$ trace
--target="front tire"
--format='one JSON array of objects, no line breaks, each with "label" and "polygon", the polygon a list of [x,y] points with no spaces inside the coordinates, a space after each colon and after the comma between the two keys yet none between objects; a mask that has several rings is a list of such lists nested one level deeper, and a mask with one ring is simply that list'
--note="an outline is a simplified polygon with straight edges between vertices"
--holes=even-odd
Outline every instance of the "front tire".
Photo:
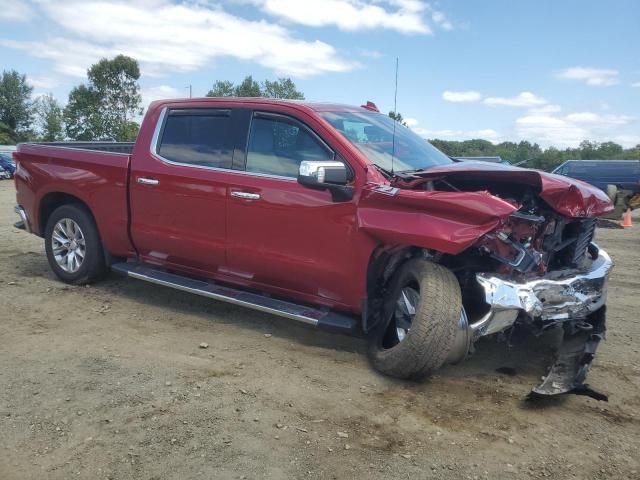
[{"label": "front tire", "polygon": [[57,276],[66,283],[77,284],[89,283],[103,276],[106,270],[103,248],[95,222],[91,214],[85,207],[75,204],[68,204],[57,208],[49,217],[45,230],[45,250],[50,267]]},{"label": "front tire", "polygon": [[454,346],[458,324],[462,310],[461,292],[456,277],[444,267],[423,259],[417,258],[408,261],[399,268],[392,278],[385,303],[385,317],[388,321],[372,335],[368,351],[371,364],[383,374],[402,379],[423,378],[442,366],[447,360]]}]

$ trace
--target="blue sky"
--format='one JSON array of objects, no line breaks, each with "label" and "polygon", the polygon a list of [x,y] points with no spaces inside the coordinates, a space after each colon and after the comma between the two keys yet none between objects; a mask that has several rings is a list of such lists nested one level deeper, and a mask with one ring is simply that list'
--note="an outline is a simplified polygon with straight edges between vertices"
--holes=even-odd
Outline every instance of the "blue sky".
[{"label": "blue sky", "polygon": [[393,108],[394,58],[400,57],[398,108],[416,132],[426,137],[450,139],[485,138],[494,142],[523,139],[559,147],[574,146],[584,139],[599,141],[613,140],[627,146],[640,144],[640,2],[635,0],[520,0],[437,0],[243,0],[209,1],[132,0],[128,2],[88,0],[0,0],[0,67],[26,73],[36,94],[52,92],[63,104],[71,87],[83,81],[87,67],[101,58],[123,53],[140,60],[142,71],[141,83],[144,100],[185,96],[191,83],[195,96],[204,95],[216,79],[240,80],[251,73],[258,80],[290,75],[309,100],[359,104],[371,99],[385,112]]}]

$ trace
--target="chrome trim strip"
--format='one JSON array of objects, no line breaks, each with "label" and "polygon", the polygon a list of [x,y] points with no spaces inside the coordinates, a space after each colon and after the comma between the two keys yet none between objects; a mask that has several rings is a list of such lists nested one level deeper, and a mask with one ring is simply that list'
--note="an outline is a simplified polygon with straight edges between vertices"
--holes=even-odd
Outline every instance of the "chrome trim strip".
[{"label": "chrome trim strip", "polygon": [[283,311],[278,309],[249,302],[239,299],[195,288],[164,280],[140,273],[129,270],[127,273],[130,277],[150,282],[159,285],[170,287],[182,291],[225,302],[276,315],[316,326],[318,325],[319,319]]},{"label": "chrome trim strip", "polygon": [[17,213],[23,222],[25,226],[25,231],[26,229],[27,233],[32,233],[32,231],[28,217],[26,213],[26,211],[22,206],[18,205],[17,204],[14,208],[15,213]]},{"label": "chrome trim strip", "polygon": [[[46,145],[34,143],[30,143],[29,142],[18,144],[25,146],[29,148],[38,148],[55,149],[70,150],[80,152],[88,152],[105,155],[115,155],[131,157],[132,153],[113,152],[101,150],[95,150],[86,148],[70,147],[55,145]],[[12,153],[24,153],[21,151],[16,151]],[[84,143],[83,141],[78,143]]]},{"label": "chrome trim strip", "polygon": [[284,176],[252,172],[248,172],[245,170],[240,170],[229,168],[224,168],[190,164],[170,160],[158,154],[157,150],[160,133],[167,113],[168,107],[164,107],[161,112],[156,125],[150,146],[150,155],[154,158],[166,164],[176,166],[214,171],[218,171],[227,173],[244,175],[290,181],[291,182],[297,182],[297,178]]}]

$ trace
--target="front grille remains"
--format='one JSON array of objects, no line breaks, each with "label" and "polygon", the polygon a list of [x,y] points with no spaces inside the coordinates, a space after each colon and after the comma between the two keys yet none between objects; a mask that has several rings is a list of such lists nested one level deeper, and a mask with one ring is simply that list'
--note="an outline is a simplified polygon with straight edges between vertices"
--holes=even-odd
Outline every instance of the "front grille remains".
[{"label": "front grille remains", "polygon": [[576,240],[570,248],[569,262],[571,266],[577,266],[581,264],[585,257],[587,249],[593,238],[596,226],[596,219],[586,219],[573,222],[573,224],[579,224],[577,229]]},{"label": "front grille remains", "polygon": [[546,237],[543,245],[546,253],[550,270],[565,268],[579,267],[585,258],[588,247],[593,238],[596,226],[596,219],[582,219],[573,221],[563,226],[558,224],[554,232]]}]

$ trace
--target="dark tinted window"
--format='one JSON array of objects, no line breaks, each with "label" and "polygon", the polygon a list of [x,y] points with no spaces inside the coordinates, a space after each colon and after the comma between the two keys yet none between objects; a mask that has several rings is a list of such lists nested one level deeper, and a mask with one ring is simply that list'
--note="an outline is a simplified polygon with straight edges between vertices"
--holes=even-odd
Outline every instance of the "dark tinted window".
[{"label": "dark tinted window", "polygon": [[252,121],[248,145],[246,171],[290,177],[297,177],[300,163],[304,160],[331,160],[333,155],[317,138],[301,125],[292,120],[276,118],[267,118],[255,117]]},{"label": "dark tinted window", "polygon": [[166,159],[176,162],[194,165],[221,168],[231,168],[232,162],[233,143],[231,132],[231,116],[229,110],[219,110],[204,109],[200,110],[184,110],[170,111],[166,119],[157,153]]}]

